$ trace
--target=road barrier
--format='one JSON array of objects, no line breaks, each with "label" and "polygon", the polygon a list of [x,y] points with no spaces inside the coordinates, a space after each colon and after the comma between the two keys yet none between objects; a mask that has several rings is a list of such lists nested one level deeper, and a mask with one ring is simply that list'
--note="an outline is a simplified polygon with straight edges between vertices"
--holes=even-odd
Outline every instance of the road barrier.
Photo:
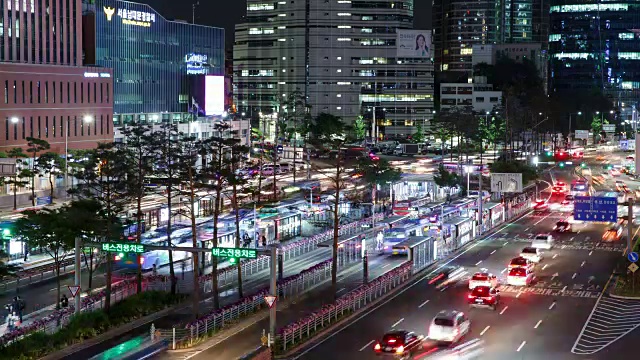
[{"label": "road barrier", "polygon": [[[56,277],[56,270],[54,264],[48,263],[45,265],[37,266],[16,272],[16,277],[2,282],[0,282],[0,292],[14,291],[21,287],[36,283]],[[61,261],[60,268],[60,275],[65,275],[73,273],[75,269],[74,264],[73,253],[68,254],[69,258]],[[85,268],[83,259],[82,264],[83,268]]]},{"label": "road barrier", "polygon": [[277,352],[284,352],[299,343],[350,314],[365,307],[372,302],[388,293],[406,282],[411,278],[412,268],[412,262],[406,262],[393,269],[368,283],[348,293],[336,300],[334,304],[325,305],[320,309],[301,319],[282,328],[276,336],[275,344]]}]

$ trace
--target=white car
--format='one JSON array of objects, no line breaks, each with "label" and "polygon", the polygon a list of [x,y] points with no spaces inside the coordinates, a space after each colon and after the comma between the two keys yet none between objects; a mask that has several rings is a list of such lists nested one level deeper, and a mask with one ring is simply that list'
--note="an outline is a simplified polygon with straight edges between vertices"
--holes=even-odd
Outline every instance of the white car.
[{"label": "white car", "polygon": [[445,310],[440,312],[435,316],[430,325],[427,338],[440,343],[457,343],[461,338],[469,333],[471,323],[468,317],[462,312],[451,310]]},{"label": "white car", "polygon": [[526,247],[520,252],[520,257],[524,258],[536,264],[541,262],[543,258],[543,254],[541,250],[538,248],[530,247]]},{"label": "white car", "polygon": [[481,286],[486,286],[490,288],[498,288],[498,280],[496,276],[487,272],[478,272],[473,275],[469,281],[469,289],[472,290],[476,287]]},{"label": "white car", "polygon": [[507,284],[514,286],[530,286],[534,279],[534,275],[532,271],[526,268],[510,268],[507,278]]},{"label": "white car", "polygon": [[534,239],[532,241],[531,247],[537,248],[546,249],[548,250],[552,248],[554,243],[554,239],[552,235],[547,233],[548,234],[540,234],[536,235]]}]

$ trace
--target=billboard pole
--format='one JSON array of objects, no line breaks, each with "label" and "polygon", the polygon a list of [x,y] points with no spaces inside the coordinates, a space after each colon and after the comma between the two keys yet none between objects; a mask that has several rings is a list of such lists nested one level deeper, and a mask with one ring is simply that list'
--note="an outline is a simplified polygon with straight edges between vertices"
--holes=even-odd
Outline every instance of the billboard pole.
[{"label": "billboard pole", "polygon": [[634,199],[630,197],[629,199],[628,197],[628,229],[627,250],[626,252],[627,254],[633,251],[633,247],[632,249],[633,243],[633,211]]}]

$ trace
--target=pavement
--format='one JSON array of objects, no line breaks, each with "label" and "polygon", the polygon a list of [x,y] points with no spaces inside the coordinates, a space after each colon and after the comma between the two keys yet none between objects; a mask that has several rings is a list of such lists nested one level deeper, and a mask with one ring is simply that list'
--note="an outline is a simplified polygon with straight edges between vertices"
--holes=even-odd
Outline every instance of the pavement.
[{"label": "pavement", "polygon": [[[620,359],[628,357],[631,349],[635,349],[640,338],[637,329],[611,343],[620,330],[614,333],[594,332],[592,338],[580,337],[581,333],[588,333],[597,323],[585,325],[609,281],[612,269],[624,248],[624,239],[611,243],[599,242],[607,224],[585,223],[574,225],[573,233],[556,234],[557,242],[554,248],[546,251],[544,261],[536,267],[536,282],[528,288],[501,285],[503,304],[495,311],[477,308],[470,309],[467,304],[468,278],[483,267],[494,273],[505,283],[505,269],[511,258],[516,257],[536,233],[550,232],[557,221],[570,215],[559,211],[554,211],[541,215],[531,214],[503,227],[497,232],[471,246],[447,264],[463,267],[466,274],[457,281],[447,286],[437,282],[429,285],[430,280],[442,270],[436,269],[396,295],[359,316],[292,358],[307,360],[325,360],[328,354],[345,359],[377,359],[372,346],[389,329],[405,329],[426,335],[431,319],[441,310],[454,309],[466,312],[471,320],[471,329],[465,340],[478,338],[484,340],[484,354],[479,358],[492,360],[531,359],[559,360],[578,359]],[[603,328],[617,328],[621,321],[637,323],[640,319],[640,307],[638,301],[631,304],[618,304],[612,309],[613,301],[603,296],[598,308],[602,316],[596,316]],[[578,339],[583,346],[605,346],[603,350],[587,357],[571,353]],[[414,355],[413,359],[427,359],[444,350],[427,341],[422,352]],[[559,180],[571,182],[571,172],[554,170],[553,176]],[[553,197],[551,202],[559,201]]]}]

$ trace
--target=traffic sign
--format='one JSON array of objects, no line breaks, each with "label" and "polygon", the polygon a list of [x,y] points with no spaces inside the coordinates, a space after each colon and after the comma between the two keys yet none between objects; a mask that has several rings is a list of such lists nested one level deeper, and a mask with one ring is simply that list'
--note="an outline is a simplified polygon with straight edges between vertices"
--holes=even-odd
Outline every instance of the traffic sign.
[{"label": "traffic sign", "polygon": [[257,249],[229,248],[216,247],[211,249],[213,256],[219,257],[234,258],[246,258],[253,259],[257,258]]},{"label": "traffic sign", "polygon": [[277,148],[277,153],[281,154],[282,152],[283,154],[283,145],[278,145]]},{"label": "traffic sign", "polygon": [[276,296],[268,295],[263,297],[265,298],[264,299],[267,304],[270,307],[268,308],[272,308],[276,301]]},{"label": "traffic sign", "polygon": [[575,130],[575,139],[585,139],[585,140],[589,138],[589,131],[587,130]]},{"label": "traffic sign", "polygon": [[77,297],[76,296],[79,292],[81,287],[79,286],[71,285],[69,285],[67,286],[71,294],[71,297],[73,298]]},{"label": "traffic sign", "polygon": [[574,219],[579,221],[598,222],[616,222],[618,214],[618,202],[616,197],[601,197],[579,196],[574,197]]},{"label": "traffic sign", "polygon": [[634,252],[630,252],[628,255],[628,260],[633,263],[637,262],[639,259],[638,253]]},{"label": "traffic sign", "polygon": [[491,173],[491,192],[498,193],[496,192],[505,193],[517,193],[522,192],[523,188],[522,177],[522,173]]},{"label": "traffic sign", "polygon": [[633,263],[629,265],[628,269],[633,273],[634,273],[640,268],[637,264]]},{"label": "traffic sign", "polygon": [[602,131],[604,131],[608,133],[612,133],[615,132],[616,126],[615,124],[603,124],[602,127]]}]

